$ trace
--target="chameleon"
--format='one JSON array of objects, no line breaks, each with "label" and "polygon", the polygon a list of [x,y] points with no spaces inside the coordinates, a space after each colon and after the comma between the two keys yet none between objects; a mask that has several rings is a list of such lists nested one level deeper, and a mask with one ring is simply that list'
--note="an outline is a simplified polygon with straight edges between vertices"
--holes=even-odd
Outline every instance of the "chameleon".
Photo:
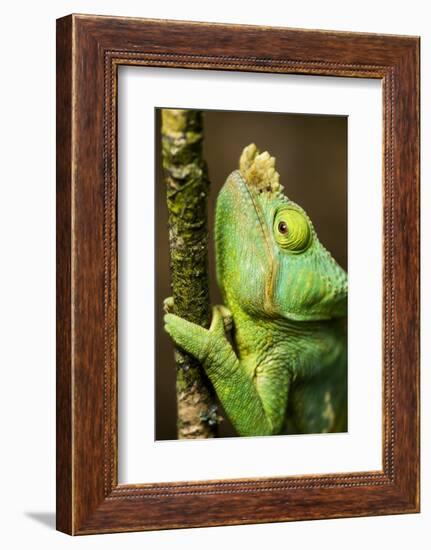
[{"label": "chameleon", "polygon": [[230,174],[217,196],[215,218],[216,276],[224,304],[213,306],[210,328],[206,329],[175,315],[165,308],[164,325],[175,344],[200,361],[230,421],[240,436],[258,436],[284,434],[342,432],[347,430],[347,274],[320,241],[309,217],[303,208],[286,197],[274,159],[267,151],[261,153],[252,142],[241,153],[238,169]]}]

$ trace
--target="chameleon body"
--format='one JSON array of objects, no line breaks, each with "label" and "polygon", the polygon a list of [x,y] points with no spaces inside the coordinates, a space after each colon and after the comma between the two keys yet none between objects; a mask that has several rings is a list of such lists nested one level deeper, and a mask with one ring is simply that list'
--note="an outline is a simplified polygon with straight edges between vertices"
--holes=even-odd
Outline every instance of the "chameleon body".
[{"label": "chameleon body", "polygon": [[[275,168],[275,159],[266,152],[260,155],[255,145],[251,144],[242,152],[239,169],[229,175],[217,198],[215,231],[217,278],[225,306],[214,306],[211,327],[207,330],[170,313],[165,314],[165,328],[176,344],[201,362],[216,391],[218,397],[237,432],[242,436],[343,431],[347,428],[347,275],[320,242],[309,218],[303,209],[285,196]],[[230,329],[232,344],[228,336]]]}]

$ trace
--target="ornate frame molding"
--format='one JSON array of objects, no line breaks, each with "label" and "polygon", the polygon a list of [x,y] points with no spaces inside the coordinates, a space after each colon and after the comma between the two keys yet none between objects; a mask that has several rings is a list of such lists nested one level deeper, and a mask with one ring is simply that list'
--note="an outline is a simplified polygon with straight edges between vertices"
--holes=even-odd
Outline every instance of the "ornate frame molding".
[{"label": "ornate frame molding", "polygon": [[[58,354],[57,373],[57,528],[71,534],[243,523],[413,512],[419,511],[419,293],[419,38],[301,30],[276,28],[72,15],[57,21],[57,163],[58,307],[57,328]],[[384,122],[384,164],[383,367],[383,471],[200,482],[118,485],[117,473],[117,272],[116,208],[117,186],[117,66],[131,65],[323,75],[381,79],[383,83]]]}]

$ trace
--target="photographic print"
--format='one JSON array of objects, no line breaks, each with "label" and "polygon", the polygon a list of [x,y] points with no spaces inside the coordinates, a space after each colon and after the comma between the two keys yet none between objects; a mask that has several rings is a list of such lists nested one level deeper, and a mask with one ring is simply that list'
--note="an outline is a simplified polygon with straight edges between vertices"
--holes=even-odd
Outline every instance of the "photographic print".
[{"label": "photographic print", "polygon": [[128,18],[70,15],[57,20],[57,529],[70,534],[83,534],[419,512],[419,37]]},{"label": "photographic print", "polygon": [[233,111],[156,108],[156,216],[156,294],[155,305],[156,331],[156,440],[330,433],[348,431],[347,357],[348,289],[347,264],[347,116]]}]

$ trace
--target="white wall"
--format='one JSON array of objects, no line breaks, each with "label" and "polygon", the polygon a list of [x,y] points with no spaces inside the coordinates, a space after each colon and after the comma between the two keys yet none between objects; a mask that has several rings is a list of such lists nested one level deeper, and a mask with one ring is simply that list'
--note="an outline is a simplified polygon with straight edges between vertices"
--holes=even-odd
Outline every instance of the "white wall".
[{"label": "white wall", "polygon": [[[425,1],[364,1],[358,2],[306,0],[290,3],[267,0],[263,3],[225,0],[215,2],[162,0],[149,3],[133,0],[25,2],[16,0],[2,5],[2,70],[0,111],[1,153],[0,248],[1,252],[0,289],[2,372],[5,377],[0,386],[1,450],[1,492],[0,496],[1,540],[4,548],[32,546],[49,550],[73,546],[83,548],[145,547],[155,549],[177,544],[206,549],[237,545],[259,548],[267,545],[312,548],[316,545],[336,549],[384,545],[395,550],[409,546],[418,549],[426,548],[425,534],[431,520],[430,443],[430,338],[423,338],[422,380],[423,392],[422,422],[423,436],[422,515],[337,520],[87,537],[76,539],[54,532],[54,381],[55,346],[54,333],[55,311],[54,296],[55,190],[55,18],[73,12],[288,26],[295,27],[422,35],[422,183],[422,239],[424,252],[431,249],[429,212],[431,204],[430,169],[426,152],[431,150],[431,126],[429,100],[431,96],[431,31]],[[422,258],[423,325],[424,335],[430,331],[430,252]]]}]

